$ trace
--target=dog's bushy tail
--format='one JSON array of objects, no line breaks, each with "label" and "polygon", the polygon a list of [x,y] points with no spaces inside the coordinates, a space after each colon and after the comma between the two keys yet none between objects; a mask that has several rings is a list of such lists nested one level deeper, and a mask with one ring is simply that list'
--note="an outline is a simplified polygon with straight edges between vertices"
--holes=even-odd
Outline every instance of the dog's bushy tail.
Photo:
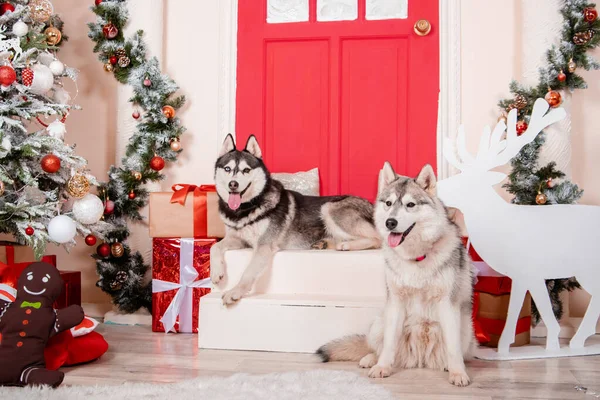
[{"label": "dog's bushy tail", "polygon": [[334,340],[322,346],[317,350],[316,354],[320,357],[323,362],[336,361],[357,361],[373,351],[368,346],[366,335],[351,335],[338,339]]}]

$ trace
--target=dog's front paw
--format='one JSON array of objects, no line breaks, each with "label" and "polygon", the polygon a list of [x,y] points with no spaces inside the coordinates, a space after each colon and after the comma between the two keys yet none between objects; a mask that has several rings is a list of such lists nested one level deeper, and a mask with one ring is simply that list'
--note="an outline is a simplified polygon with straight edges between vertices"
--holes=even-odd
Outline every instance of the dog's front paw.
[{"label": "dog's front paw", "polygon": [[238,286],[234,287],[234,288],[223,293],[222,298],[223,303],[226,307],[233,304],[240,300],[247,292],[243,287]]},{"label": "dog's front paw", "polygon": [[215,261],[211,260],[211,266],[210,277],[213,284],[216,285],[224,278],[225,274],[225,268],[224,261],[221,259],[216,259]]},{"label": "dog's front paw", "polygon": [[465,370],[462,371],[453,371],[449,372],[449,382],[454,385],[462,387],[467,386],[470,384],[470,379]]},{"label": "dog's front paw", "polygon": [[368,376],[371,378],[384,378],[389,377],[392,373],[392,367],[390,366],[383,366],[376,364],[369,370]]},{"label": "dog's front paw", "polygon": [[375,354],[373,353],[369,353],[369,354],[363,357],[359,362],[359,367],[362,368],[370,368],[374,366],[377,362],[377,358]]}]

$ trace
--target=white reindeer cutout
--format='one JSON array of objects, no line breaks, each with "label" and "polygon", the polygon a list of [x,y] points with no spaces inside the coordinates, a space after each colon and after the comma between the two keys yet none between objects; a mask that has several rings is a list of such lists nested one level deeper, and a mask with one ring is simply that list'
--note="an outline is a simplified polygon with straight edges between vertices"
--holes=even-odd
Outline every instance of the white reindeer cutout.
[{"label": "white reindeer cutout", "polygon": [[[457,148],[447,139],[443,156],[462,173],[438,182],[438,195],[447,206],[458,208],[463,212],[470,239],[479,254],[494,270],[511,278],[512,284],[508,315],[495,358],[508,355],[510,345],[514,342],[517,319],[527,290],[531,295],[547,328],[546,350],[537,346],[537,353],[530,349],[513,348],[511,352],[522,351],[522,358],[529,358],[600,353],[600,346],[584,349],[585,340],[596,332],[596,323],[600,314],[600,263],[598,255],[599,243],[595,233],[600,223],[600,207],[579,205],[523,206],[508,203],[497,194],[493,187],[504,179],[507,175],[490,169],[507,164],[526,144],[531,143],[542,130],[565,117],[565,111],[560,108],[549,111],[548,103],[543,99],[538,99],[534,105],[528,130],[519,137],[516,132],[516,109],[509,113],[506,139],[502,139],[507,125],[500,121],[492,133],[489,126],[484,129],[477,154],[475,158],[467,152],[464,128],[460,128],[457,139]],[[544,279],[568,278],[573,276],[593,296],[579,329],[571,340],[568,348],[559,349],[559,325],[554,315]]]}]

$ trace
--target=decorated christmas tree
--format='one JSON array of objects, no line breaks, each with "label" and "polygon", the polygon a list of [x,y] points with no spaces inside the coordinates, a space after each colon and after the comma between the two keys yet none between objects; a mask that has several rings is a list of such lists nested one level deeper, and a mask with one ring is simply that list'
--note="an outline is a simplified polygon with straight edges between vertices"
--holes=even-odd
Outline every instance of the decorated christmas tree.
[{"label": "decorated christmas tree", "polygon": [[[518,109],[517,133],[520,134],[526,131],[529,118],[536,98],[545,97],[551,107],[558,107],[562,101],[561,91],[572,91],[588,88],[582,76],[577,73],[578,69],[593,70],[600,69],[600,64],[587,53],[597,47],[600,42],[600,23],[595,5],[583,0],[565,0],[561,12],[563,23],[559,44],[551,47],[546,54],[546,64],[539,72],[539,81],[536,86],[528,87],[512,82],[509,89],[515,98],[499,101],[499,106],[507,112],[513,109]],[[504,186],[514,197],[512,202],[516,204],[529,205],[573,204],[582,196],[583,192],[577,185],[565,179],[565,174],[558,169],[554,161],[540,167],[539,162],[540,151],[546,140],[546,133],[541,133],[532,143],[528,145],[511,161],[512,171],[509,176],[509,182]],[[560,319],[563,313],[563,305],[559,297],[561,292],[580,288],[575,278],[546,281],[555,314]],[[534,303],[533,308],[534,322],[539,322],[540,317]],[[501,118],[506,119],[506,113]]]},{"label": "decorated christmas tree", "polygon": [[65,143],[64,138],[69,113],[78,107],[71,104],[71,97],[63,87],[63,79],[76,79],[76,70],[66,67],[57,57],[60,47],[67,39],[62,32],[63,24],[59,17],[53,13],[52,3],[48,0],[11,0],[0,5],[0,233],[10,234],[19,242],[33,247],[38,258],[42,255],[48,242],[72,246],[77,233],[86,236],[86,241],[90,246],[109,229],[110,225],[101,221],[104,206],[98,197],[89,193],[91,185],[96,183],[95,178],[88,173],[86,160],[75,153],[75,147]]}]

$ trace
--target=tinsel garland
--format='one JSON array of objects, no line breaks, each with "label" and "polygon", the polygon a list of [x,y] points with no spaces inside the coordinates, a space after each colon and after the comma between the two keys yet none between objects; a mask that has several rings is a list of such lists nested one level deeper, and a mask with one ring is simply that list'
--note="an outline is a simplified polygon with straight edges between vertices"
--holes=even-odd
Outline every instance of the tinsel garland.
[{"label": "tinsel garland", "polygon": [[[554,45],[546,52],[546,66],[540,69],[539,83],[532,87],[526,87],[513,80],[509,86],[514,98],[501,100],[498,105],[502,110],[507,111],[514,108],[518,109],[518,119],[527,123],[536,99],[545,96],[550,91],[556,92],[568,90],[572,92],[578,89],[584,89],[588,87],[582,76],[577,73],[577,69],[594,70],[600,69],[600,64],[587,53],[597,47],[600,42],[600,22],[597,18],[591,19],[595,12],[595,4],[582,0],[565,0],[560,11],[563,18],[563,24],[559,45]],[[539,167],[538,162],[540,151],[546,139],[543,131],[532,143],[524,147],[519,154],[511,160],[512,171],[509,175],[509,182],[504,185],[508,192],[514,195],[511,203],[526,205],[573,204],[582,196],[583,192],[576,184],[564,179],[565,174],[557,168],[555,162]],[[580,287],[575,278],[546,281],[554,312],[559,320],[563,314],[563,305],[559,297],[561,292],[565,290],[570,291]],[[533,303],[533,321],[537,324],[540,320],[539,312]]]},{"label": "tinsel garland", "polygon": [[137,31],[131,38],[124,38],[123,31],[128,19],[127,0],[103,0],[96,3],[91,9],[97,16],[96,21],[89,24],[89,36],[95,43],[94,52],[98,53],[105,70],[111,72],[119,82],[130,85],[133,90],[131,101],[134,105],[133,117],[139,121],[127,147],[120,167],[112,166],[108,173],[109,181],[100,185],[105,202],[114,206],[114,211],[105,213],[105,220],[112,223],[116,228],[107,234],[108,245],[123,244],[123,251],[121,256],[98,254],[92,256],[97,260],[98,286],[112,297],[113,303],[123,312],[131,313],[142,307],[151,310],[151,284],[144,279],[149,267],[138,252],[132,252],[126,242],[129,232],[127,220],[142,221],[140,210],[148,204],[149,193],[143,185],[165,178],[160,172],[165,161],[175,161],[181,151],[178,146],[173,146],[185,130],[174,113],[184,104],[184,96],[172,97],[178,88],[174,81],[167,75],[161,73],[159,62],[155,57],[148,59],[142,31]]}]

